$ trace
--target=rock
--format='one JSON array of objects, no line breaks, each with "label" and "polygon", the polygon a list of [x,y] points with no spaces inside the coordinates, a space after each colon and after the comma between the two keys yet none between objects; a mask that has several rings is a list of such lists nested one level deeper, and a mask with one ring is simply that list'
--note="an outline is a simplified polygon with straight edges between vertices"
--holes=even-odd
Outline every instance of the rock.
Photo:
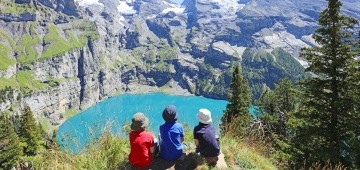
[{"label": "rock", "polygon": [[77,5],[76,5],[74,0],[38,0],[41,4],[50,8],[54,9],[59,12],[61,12],[67,15],[76,17],[80,17],[80,13],[78,9]]},{"label": "rock", "polygon": [[216,165],[216,168],[222,170],[224,170],[228,168],[228,166],[225,160],[225,157],[223,153],[221,152],[219,156],[218,157],[219,159]]},{"label": "rock", "polygon": [[61,114],[65,113],[66,110],[74,108],[80,108],[79,92],[81,87],[78,80],[72,80],[74,81],[69,81],[62,83],[57,87],[53,88],[49,91],[44,91],[36,92],[32,94],[25,96],[23,100],[22,100],[25,106],[29,106],[34,113],[35,113],[35,117],[40,117],[42,113],[47,113],[49,119],[53,125],[59,124],[57,123],[61,121]]},{"label": "rock", "polygon": [[36,21],[36,14],[30,13],[31,12],[27,12],[23,13],[19,15],[18,15],[7,13],[4,14],[0,13],[0,20],[2,20],[6,22],[23,22],[32,21]]},{"label": "rock", "polygon": [[[40,10],[35,13],[11,14],[0,14],[1,31],[11,32],[10,36],[18,38],[30,32],[30,21],[40,21],[39,26],[33,30],[41,38],[41,42],[33,48],[39,55],[44,51],[43,38],[47,32],[46,26],[53,22],[59,28],[59,35],[70,40],[66,32],[73,24],[93,21],[96,25],[95,28],[99,35],[98,39],[94,40],[89,37],[85,39],[85,45],[46,60],[40,59],[35,62],[24,65],[19,63],[10,67],[5,71],[0,72],[0,78],[9,78],[15,76],[18,70],[31,70],[34,74],[34,79],[47,83],[55,81],[54,86],[36,90],[30,94],[23,96],[19,95],[19,110],[28,104],[37,116],[45,115],[55,126],[63,122],[63,115],[69,108],[85,109],[110,96],[123,92],[143,92],[163,90],[170,93],[190,94],[194,93],[208,97],[226,99],[225,95],[218,92],[204,90],[199,87],[200,79],[214,87],[218,85],[229,84],[229,76],[227,71],[232,63],[238,64],[243,61],[242,55],[247,47],[260,48],[266,48],[268,51],[280,47],[296,54],[301,47],[315,43],[309,34],[316,28],[317,13],[324,7],[326,1],[322,0],[314,2],[310,0],[297,1],[269,0],[228,0],[224,1],[214,0],[184,0],[185,11],[169,1],[157,0],[146,0],[126,1],[126,5],[120,6],[119,0],[102,0],[94,5],[89,5],[78,8],[77,3],[82,4],[80,0],[53,0],[37,0],[37,6],[45,6],[51,14],[46,14]],[[259,66],[265,70],[272,70],[265,75],[272,75],[255,81],[268,84],[272,83],[285,75],[276,73],[286,72],[274,64],[269,66],[265,61],[254,61],[250,53],[245,59],[247,65],[245,69],[251,70]],[[344,12],[360,18],[359,8],[344,0]],[[177,55],[162,59],[158,58],[159,49],[165,47],[175,50]],[[0,104],[0,109],[8,109],[12,101],[6,101]],[[226,77],[220,83],[216,81],[221,76]],[[30,0],[15,0],[20,3]],[[207,69],[201,70],[201,66]],[[217,91],[223,91],[225,87]]]},{"label": "rock", "polygon": [[32,1],[30,0],[15,0],[15,3],[19,4],[30,3]]},{"label": "rock", "polygon": [[8,79],[15,75],[16,75],[16,69],[17,69],[15,64],[10,66],[5,70],[4,71],[0,70],[0,77],[2,77],[6,79]]}]

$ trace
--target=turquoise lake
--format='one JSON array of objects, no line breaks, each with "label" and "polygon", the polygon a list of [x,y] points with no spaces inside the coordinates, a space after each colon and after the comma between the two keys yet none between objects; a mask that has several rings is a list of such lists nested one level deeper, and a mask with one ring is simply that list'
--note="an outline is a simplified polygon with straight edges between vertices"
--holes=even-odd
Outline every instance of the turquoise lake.
[{"label": "turquoise lake", "polygon": [[[57,135],[57,139],[63,149],[78,152],[82,150],[92,139],[99,137],[103,131],[110,131],[114,134],[120,137],[127,137],[126,129],[124,130],[125,125],[130,123],[132,115],[138,112],[142,112],[149,118],[150,122],[148,130],[152,131],[155,135],[158,134],[158,129],[160,125],[164,123],[162,116],[163,109],[168,105],[175,105],[178,113],[178,123],[187,124],[192,131],[193,127],[197,125],[196,114],[200,108],[206,108],[211,111],[214,125],[218,127],[222,115],[226,107],[227,101],[210,99],[196,96],[183,96],[169,95],[161,93],[150,93],[148,94],[125,94],[110,98],[101,102],[90,108],[69,119],[60,126]],[[249,108],[250,112],[254,113],[254,108]]]}]

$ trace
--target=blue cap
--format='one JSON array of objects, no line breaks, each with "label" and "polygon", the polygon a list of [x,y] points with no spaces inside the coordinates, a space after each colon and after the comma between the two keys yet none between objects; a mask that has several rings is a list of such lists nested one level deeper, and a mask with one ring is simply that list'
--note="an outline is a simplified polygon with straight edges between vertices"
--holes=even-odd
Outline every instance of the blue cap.
[{"label": "blue cap", "polygon": [[177,121],[177,114],[176,107],[174,105],[170,105],[168,106],[164,109],[164,110],[162,114],[163,119],[167,122],[173,122]]}]

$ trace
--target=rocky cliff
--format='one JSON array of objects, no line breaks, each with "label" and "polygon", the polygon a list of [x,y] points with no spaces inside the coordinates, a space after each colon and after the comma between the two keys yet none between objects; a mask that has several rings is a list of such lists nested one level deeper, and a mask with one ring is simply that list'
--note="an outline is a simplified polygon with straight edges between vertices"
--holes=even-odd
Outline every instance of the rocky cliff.
[{"label": "rocky cliff", "polygon": [[[113,95],[126,92],[162,91],[201,95],[225,100],[231,76],[231,67],[235,64],[242,64],[245,77],[249,80],[254,96],[258,96],[264,86],[273,87],[275,82],[284,77],[289,77],[293,82],[303,78],[304,70],[297,55],[300,47],[315,45],[310,35],[316,27],[317,13],[325,7],[325,1],[314,3],[307,1],[275,1],[271,3],[264,0],[221,1],[217,0],[185,0],[181,7],[167,0],[94,0],[90,1],[78,0],[1,0],[0,5],[0,89],[7,87],[0,100],[0,112],[8,111],[19,114],[25,106],[29,106],[40,120],[56,125],[64,121],[64,114],[70,110],[83,110],[101,100]],[[344,1],[344,12],[359,18],[359,2]]]}]

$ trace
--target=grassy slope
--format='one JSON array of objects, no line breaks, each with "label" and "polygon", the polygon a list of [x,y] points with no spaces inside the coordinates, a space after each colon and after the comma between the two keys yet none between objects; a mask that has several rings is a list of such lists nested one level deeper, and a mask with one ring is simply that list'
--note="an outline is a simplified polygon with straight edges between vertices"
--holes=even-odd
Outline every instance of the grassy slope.
[{"label": "grassy slope", "polygon": [[0,42],[0,70],[4,70],[8,69],[8,67],[15,64],[16,63],[15,59],[11,58],[8,57],[9,53],[10,53],[11,49],[4,44]]},{"label": "grassy slope", "polygon": [[224,154],[228,164],[231,166],[242,169],[248,169],[275,170],[278,168],[277,167],[273,165],[271,159],[269,158],[264,157],[259,150],[259,148],[263,148],[260,146],[256,146],[257,148],[250,146],[243,142],[242,143],[240,139],[229,137],[225,137],[221,139],[221,144],[222,150]]},{"label": "grassy slope", "polygon": [[[34,47],[43,41],[41,37],[37,33],[35,28],[39,27],[39,22],[29,22],[27,26],[28,30],[20,37],[14,40],[4,29],[0,28],[0,71],[8,69],[12,65],[16,64],[18,62],[10,55],[17,54],[17,56],[19,66],[31,66],[35,61],[44,60],[61,55],[76,48],[80,48],[86,45],[87,38],[93,39],[97,39],[99,35],[95,30],[93,25],[86,21],[82,21],[75,22],[71,29],[66,29],[65,38],[59,35],[61,30],[56,25],[50,24],[46,27],[48,29],[48,33],[44,36],[44,41],[47,45],[44,52],[40,54],[36,51]],[[9,86],[15,88],[19,88],[26,92],[34,91],[49,86],[53,86],[50,84],[45,84],[34,79],[34,72],[30,71],[19,71],[17,75],[7,79],[3,77],[0,77],[0,89]]]},{"label": "grassy slope", "polygon": [[18,55],[19,55],[18,59],[19,63],[24,65],[29,64],[30,64],[38,58],[38,55],[34,48],[34,46],[40,43],[41,41],[40,37],[37,35],[34,29],[38,24],[39,23],[35,22],[31,24],[29,33],[23,35],[17,43],[16,50],[15,50]]},{"label": "grassy slope", "polygon": [[[129,167],[127,159],[129,152],[129,141],[125,138],[118,138],[112,135],[103,135],[99,141],[95,142],[78,155],[70,154],[63,151],[59,151],[58,149],[46,151],[35,157],[26,158],[26,160],[33,162],[36,169],[66,169],[70,170],[74,169],[95,169],[99,170],[106,169],[128,169]],[[277,169],[272,163],[269,158],[266,158],[260,154],[260,152],[255,149],[248,146],[239,140],[234,138],[225,137],[221,139],[221,146],[226,158],[228,165],[230,165],[229,169],[250,169],[273,170]],[[185,143],[189,144],[193,142],[191,133],[186,133],[185,139]],[[209,169],[206,165],[200,164],[197,169],[205,170]],[[195,148],[190,147],[191,151]]]},{"label": "grassy slope", "polygon": [[35,13],[35,9],[33,8],[28,4],[17,4],[10,0],[1,0],[0,3],[0,9],[2,13],[9,13],[17,15],[27,12],[33,13],[34,11]]}]

